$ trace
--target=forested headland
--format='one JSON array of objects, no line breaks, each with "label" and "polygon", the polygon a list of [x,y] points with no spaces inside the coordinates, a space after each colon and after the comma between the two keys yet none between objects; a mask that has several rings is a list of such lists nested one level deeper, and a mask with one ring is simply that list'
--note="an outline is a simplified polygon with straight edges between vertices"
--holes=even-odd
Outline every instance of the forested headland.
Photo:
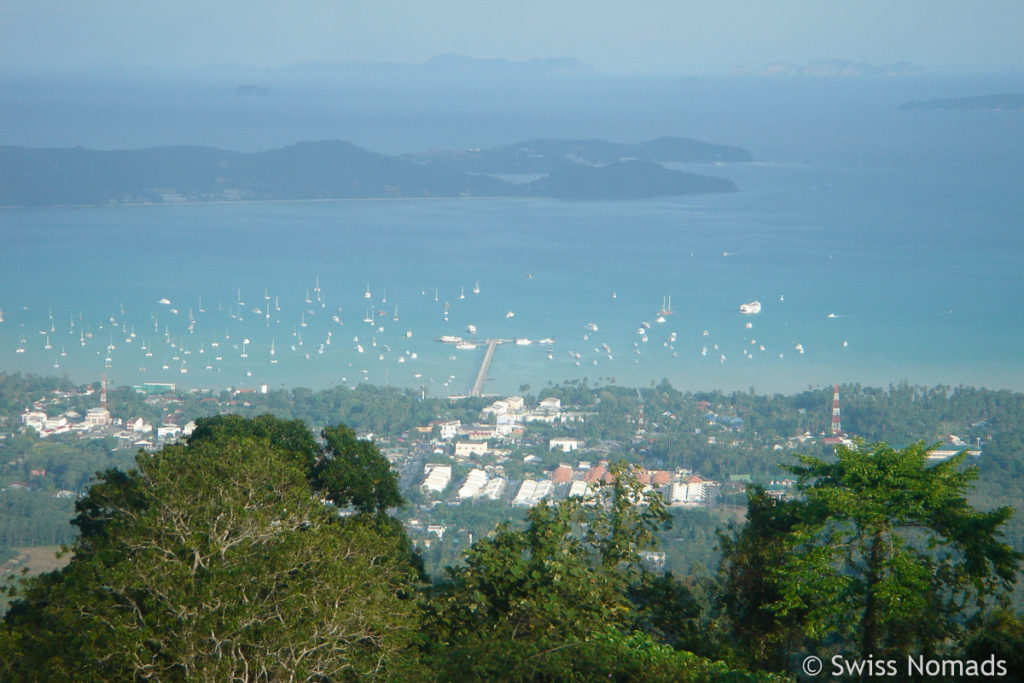
[{"label": "forested headland", "polygon": [[[161,147],[133,150],[50,149],[0,146],[0,206],[97,205],[180,202],[452,197],[551,197],[571,199],[621,199],[737,191],[730,180],[667,169],[662,163],[745,161],[752,159],[746,149],[668,137],[637,144],[614,143],[597,140],[532,140],[488,150],[444,150],[396,156],[369,151],[344,140],[304,141],[279,149],[247,153],[196,146]],[[515,184],[500,175],[526,173],[544,176],[532,182]]]}]

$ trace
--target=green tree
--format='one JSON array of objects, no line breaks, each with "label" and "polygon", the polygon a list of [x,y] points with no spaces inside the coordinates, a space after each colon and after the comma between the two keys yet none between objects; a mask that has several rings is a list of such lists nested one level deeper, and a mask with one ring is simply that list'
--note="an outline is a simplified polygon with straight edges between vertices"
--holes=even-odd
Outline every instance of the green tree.
[{"label": "green tree", "polygon": [[[565,681],[723,681],[784,680],[764,673],[735,671],[724,664],[657,642],[656,637],[679,637],[687,627],[682,620],[693,615],[691,596],[669,576],[656,579],[642,569],[639,552],[655,543],[655,532],[667,524],[668,516],[658,493],[644,490],[630,467],[622,462],[611,469],[613,480],[587,499],[574,497],[554,505],[542,502],[529,511],[526,528],[519,530],[501,524],[490,537],[480,540],[467,552],[464,567],[449,570],[449,581],[437,588],[429,607],[428,632],[435,644],[432,661],[442,680]],[[686,616],[666,613],[675,608],[687,609]]]},{"label": "green tree", "polygon": [[783,598],[782,587],[777,579],[776,571],[793,551],[792,531],[799,518],[797,514],[801,504],[795,501],[785,502],[774,499],[759,487],[749,487],[746,523],[741,527],[718,535],[723,556],[720,571],[721,588],[719,600],[727,617],[733,646],[739,655],[750,665],[773,670],[783,670],[788,667],[790,655],[803,640],[803,625],[804,610],[793,609],[781,615],[775,606]]},{"label": "green tree", "polygon": [[376,446],[370,441],[357,439],[354,431],[343,425],[324,429],[322,434],[326,442],[326,446],[314,469],[314,477],[331,501],[340,506],[351,506],[361,513],[376,514],[401,505],[404,501],[389,462],[380,453]]},{"label": "green tree", "polygon": [[376,516],[358,515],[343,519],[314,495],[306,472],[294,452],[274,447],[266,437],[197,438],[187,446],[171,445],[154,455],[140,454],[133,472],[107,471],[78,506],[81,535],[71,549],[74,557],[64,569],[27,580],[0,628],[0,677],[9,680],[231,680],[417,678],[421,672],[413,655],[418,619],[412,593],[415,576],[401,538]]},{"label": "green tree", "polygon": [[476,542],[466,555],[464,567],[449,570],[449,582],[439,588],[433,604],[432,631],[440,646],[438,659],[446,678],[530,680],[542,679],[563,648],[579,649],[588,638],[609,628],[624,629],[631,619],[627,590],[631,577],[639,572],[638,551],[654,540],[654,532],[667,518],[659,495],[645,492],[625,465],[613,467],[614,483],[600,490],[589,502],[575,497],[553,505],[543,502],[529,510],[526,529],[518,530],[502,523],[490,537]]},{"label": "green tree", "polygon": [[834,461],[799,455],[800,464],[786,467],[797,476],[800,501],[772,504],[757,493],[752,498],[750,534],[743,529],[725,544],[724,570],[741,595],[732,600],[732,617],[742,640],[744,620],[753,619],[763,633],[774,634],[767,644],[787,638],[790,627],[797,624],[812,642],[838,637],[863,657],[936,652],[961,633],[963,621],[1013,585],[1021,555],[1001,540],[1001,527],[1013,512],[1007,506],[980,513],[967,502],[966,494],[978,471],[962,467],[964,454],[933,466],[927,463],[928,448],[921,441],[901,450],[882,444],[837,449]]}]

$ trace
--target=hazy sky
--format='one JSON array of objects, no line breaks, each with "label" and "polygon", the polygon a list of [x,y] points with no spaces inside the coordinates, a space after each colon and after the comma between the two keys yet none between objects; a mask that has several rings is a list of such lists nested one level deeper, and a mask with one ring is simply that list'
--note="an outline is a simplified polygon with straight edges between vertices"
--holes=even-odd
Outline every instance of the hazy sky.
[{"label": "hazy sky", "polygon": [[421,62],[439,53],[455,52],[474,57],[523,60],[535,57],[571,56],[591,64],[600,72],[661,72],[694,73],[722,70],[732,65],[757,67],[774,62],[804,63],[810,60],[835,58],[882,63],[906,60],[931,69],[981,68],[1004,72],[1024,64],[1024,0],[617,0],[273,0],[1,0],[0,5],[0,68],[6,70],[87,68],[109,66],[195,67],[219,63],[275,67],[303,62],[396,61]]}]

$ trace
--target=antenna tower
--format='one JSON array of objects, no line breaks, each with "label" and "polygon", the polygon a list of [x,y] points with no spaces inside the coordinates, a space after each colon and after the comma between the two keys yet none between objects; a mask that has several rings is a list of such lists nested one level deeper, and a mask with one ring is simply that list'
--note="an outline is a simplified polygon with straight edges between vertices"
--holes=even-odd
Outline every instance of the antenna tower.
[{"label": "antenna tower", "polygon": [[841,417],[839,393],[839,389],[838,384],[835,383],[832,403],[831,430],[833,436],[838,436],[842,435]]},{"label": "antenna tower", "polygon": [[107,383],[105,374],[101,374],[101,379],[100,407],[101,408],[106,411],[108,407],[107,402]]}]

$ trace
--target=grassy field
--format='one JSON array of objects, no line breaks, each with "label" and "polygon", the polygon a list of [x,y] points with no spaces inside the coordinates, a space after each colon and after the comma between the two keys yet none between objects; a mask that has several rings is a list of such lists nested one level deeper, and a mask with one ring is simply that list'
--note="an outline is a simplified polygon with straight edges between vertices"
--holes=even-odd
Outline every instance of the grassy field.
[{"label": "grassy field", "polygon": [[70,553],[57,558],[61,546],[34,546],[17,548],[20,557],[25,562],[20,566],[28,568],[30,576],[55,570],[64,566],[70,561]]},{"label": "grassy field", "polygon": [[[10,562],[3,565],[3,570],[0,574],[0,585],[7,585],[9,581],[23,576],[22,571],[27,569],[27,574],[33,576],[58,569],[67,564],[70,559],[70,555],[57,556],[60,550],[60,546],[33,546],[16,548],[16,557]],[[5,594],[0,594],[0,615],[5,613],[10,602],[10,597]]]}]

